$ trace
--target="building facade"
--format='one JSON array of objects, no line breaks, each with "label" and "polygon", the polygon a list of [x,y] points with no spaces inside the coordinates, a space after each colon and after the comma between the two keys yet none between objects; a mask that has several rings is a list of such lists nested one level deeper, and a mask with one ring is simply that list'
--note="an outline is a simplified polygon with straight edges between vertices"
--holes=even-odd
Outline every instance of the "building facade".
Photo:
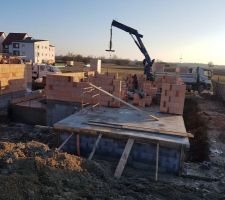
[{"label": "building facade", "polygon": [[26,40],[24,39],[29,38],[29,37],[27,33],[9,33],[4,40],[2,44],[3,49],[3,53],[10,54],[11,54],[10,50],[10,46],[12,43],[12,42],[20,40]]},{"label": "building facade", "polygon": [[55,63],[55,48],[53,45],[52,46],[48,40],[41,40],[33,39],[26,33],[10,33],[6,36],[5,32],[0,32],[0,53],[3,53],[8,54],[14,56],[19,56],[23,57],[24,60],[39,64],[44,63],[51,63],[49,64]]},{"label": "building facade", "polygon": [[34,63],[40,64],[41,63],[54,63],[55,61],[55,47],[49,44],[51,43],[47,40],[42,40],[28,39],[24,39],[26,40],[12,42],[12,43],[9,48],[9,49],[12,55],[20,56],[24,57],[24,60],[30,61],[30,60]]}]

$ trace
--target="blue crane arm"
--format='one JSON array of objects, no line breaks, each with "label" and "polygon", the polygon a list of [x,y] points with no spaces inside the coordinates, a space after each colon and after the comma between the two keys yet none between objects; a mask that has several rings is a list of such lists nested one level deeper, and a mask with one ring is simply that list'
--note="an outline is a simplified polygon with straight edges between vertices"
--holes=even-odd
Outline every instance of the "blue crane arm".
[{"label": "blue crane arm", "polygon": [[116,21],[117,20],[113,20],[111,25],[125,31],[129,33],[137,36],[141,38],[143,38],[143,35],[139,34],[137,30],[125,25],[121,23]]},{"label": "blue crane arm", "polygon": [[[153,59],[152,61],[141,39],[142,37],[143,39],[143,35],[139,33],[138,32],[137,30],[125,25],[121,23],[116,21],[117,20],[113,20],[111,26],[117,27],[118,28],[124,31],[129,33],[132,37],[135,43],[138,47],[144,56],[145,58],[144,62],[145,68],[144,74],[146,74],[148,79],[152,79],[152,65],[154,61]],[[134,37],[135,35],[136,39]]]}]

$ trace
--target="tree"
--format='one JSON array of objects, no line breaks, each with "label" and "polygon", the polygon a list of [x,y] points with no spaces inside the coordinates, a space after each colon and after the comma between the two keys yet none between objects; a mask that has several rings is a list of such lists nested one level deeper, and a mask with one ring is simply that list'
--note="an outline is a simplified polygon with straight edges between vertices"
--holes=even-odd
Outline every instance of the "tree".
[{"label": "tree", "polygon": [[208,61],[208,66],[209,68],[213,68],[214,66],[212,61],[210,61],[209,63]]}]

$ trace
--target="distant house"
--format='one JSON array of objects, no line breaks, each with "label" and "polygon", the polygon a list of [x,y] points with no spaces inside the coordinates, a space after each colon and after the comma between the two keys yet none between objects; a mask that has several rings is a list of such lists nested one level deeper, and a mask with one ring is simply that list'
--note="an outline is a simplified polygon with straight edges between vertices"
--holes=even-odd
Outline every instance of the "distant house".
[{"label": "distant house", "polygon": [[5,39],[2,44],[3,46],[3,53],[10,53],[12,52],[10,48],[10,45],[13,44],[11,43],[19,40],[23,40],[27,38],[28,36],[28,34],[26,33],[9,33]]},{"label": "distant house", "polygon": [[4,32],[0,32],[0,53],[3,53],[3,45],[2,44],[6,37],[6,34]]},{"label": "distant house", "polygon": [[24,40],[20,40],[14,41],[12,43],[9,47],[9,53],[11,53],[13,55],[19,56],[23,56],[24,58],[24,60],[30,60],[34,63],[39,63],[37,64],[44,63],[54,63],[55,61],[55,47],[52,45],[49,44],[51,43],[47,40],[42,40],[32,39],[29,37]]}]

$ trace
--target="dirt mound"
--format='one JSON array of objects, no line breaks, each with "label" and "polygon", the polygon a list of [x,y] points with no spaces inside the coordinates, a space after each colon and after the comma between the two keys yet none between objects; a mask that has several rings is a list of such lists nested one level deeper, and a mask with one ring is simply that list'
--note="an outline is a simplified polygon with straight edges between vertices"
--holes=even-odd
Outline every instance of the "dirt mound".
[{"label": "dirt mound", "polygon": [[188,156],[188,160],[200,162],[205,160],[209,160],[209,145],[208,140],[207,129],[206,124],[207,124],[199,107],[196,98],[198,97],[192,98],[186,98],[185,103],[184,114],[184,118],[185,124],[187,131],[192,133],[194,135],[194,139],[190,139],[190,151]]},{"label": "dirt mound", "polygon": [[[61,153],[50,149],[47,145],[34,141],[24,143],[18,143],[0,142],[0,199],[14,199],[18,200],[29,199],[52,199],[56,200],[69,199],[167,199],[167,197],[173,199],[193,199],[192,194],[196,194],[196,199],[202,195],[183,187],[175,189],[174,188],[173,184],[158,183],[146,178],[137,178],[123,177],[119,180],[113,178],[113,170],[111,164],[106,162],[98,163],[93,161],[89,161],[66,153]],[[130,173],[135,175],[135,170]]]},{"label": "dirt mound", "polygon": [[75,157],[69,154],[65,153],[60,153],[56,151],[52,150],[50,150],[48,146],[42,143],[31,141],[32,142],[24,143],[16,143],[0,142],[0,163],[1,169],[5,171],[6,174],[6,172],[10,173],[10,169],[15,169],[23,167],[23,164],[26,164],[27,160],[31,161],[32,160],[35,166],[45,166],[63,169],[73,170],[78,171],[82,171],[81,162],[82,164],[82,159],[78,157]]},{"label": "dirt mound", "polygon": [[[69,188],[78,189],[78,193],[81,193],[84,195],[88,195],[84,185],[89,185],[90,182],[94,182],[99,177],[104,180],[106,176],[104,169],[94,162],[88,162],[81,158],[65,153],[61,153],[55,150],[51,150],[48,146],[42,143],[32,141],[25,143],[18,143],[0,142],[0,194],[0,199],[61,199],[63,196],[63,199],[71,198],[75,195],[74,191],[71,193]],[[87,171],[93,169],[93,176]],[[82,196],[81,194],[77,196]]]}]

